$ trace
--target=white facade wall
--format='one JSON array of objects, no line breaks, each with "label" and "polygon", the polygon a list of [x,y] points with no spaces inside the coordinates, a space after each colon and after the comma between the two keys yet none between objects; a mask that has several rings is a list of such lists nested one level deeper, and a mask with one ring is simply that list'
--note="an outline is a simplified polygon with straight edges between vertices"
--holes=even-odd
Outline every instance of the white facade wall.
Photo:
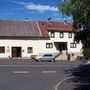
[{"label": "white facade wall", "polygon": [[[5,40],[0,40],[0,46],[5,46],[5,53],[0,53],[0,58],[4,58],[2,57],[7,58],[8,56],[12,57],[12,47],[22,47],[22,57],[30,57],[30,54],[28,54],[27,47],[33,47],[33,51],[34,53],[32,54],[37,54],[38,53],[37,40],[17,40],[3,39]],[[7,51],[8,49],[9,46],[10,52]]]},{"label": "white facade wall", "polygon": [[[22,47],[22,57],[26,57],[30,58],[31,55],[37,55],[43,53],[56,53],[60,52],[56,49],[55,42],[59,43],[60,42],[67,42],[68,54],[69,52],[72,53],[77,53],[78,52],[79,54],[82,47],[82,44],[80,43],[76,45],[76,48],[70,48],[70,43],[73,43],[74,34],[72,34],[72,38],[68,38],[68,32],[65,32],[64,34],[64,38],[60,38],[59,34],[60,36],[60,33],[59,32],[55,32],[55,38],[45,39],[38,39],[40,38],[36,39],[35,38],[33,39],[0,39],[0,46],[5,46],[5,53],[0,53],[0,58],[8,58],[9,56],[12,57],[12,47]],[[53,43],[53,48],[46,48],[46,43]],[[30,53],[29,55],[27,48],[29,47],[33,47],[33,53]],[[11,51],[6,51],[9,49]],[[49,34],[50,35],[51,35],[50,31]]]},{"label": "white facade wall", "polygon": [[[64,37],[62,38],[60,38],[60,33],[59,32],[55,32],[55,38],[51,38],[51,41],[54,42],[67,42],[68,53],[69,52],[80,52],[82,48],[82,46],[81,42],[76,44],[76,48],[72,48],[71,49],[70,44],[74,42],[74,33],[72,33],[72,38],[68,38],[68,32],[64,32]],[[50,33],[49,34],[50,36]],[[75,43],[76,43],[76,42],[75,41]]]}]

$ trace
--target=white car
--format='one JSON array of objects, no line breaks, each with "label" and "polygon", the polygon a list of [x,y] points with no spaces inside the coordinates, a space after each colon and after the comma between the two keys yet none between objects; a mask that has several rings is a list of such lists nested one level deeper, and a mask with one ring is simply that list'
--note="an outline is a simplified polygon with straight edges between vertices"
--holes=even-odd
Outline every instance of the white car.
[{"label": "white car", "polygon": [[43,55],[39,55],[35,57],[35,61],[50,61],[55,62],[55,59],[53,55],[51,54],[45,54]]}]

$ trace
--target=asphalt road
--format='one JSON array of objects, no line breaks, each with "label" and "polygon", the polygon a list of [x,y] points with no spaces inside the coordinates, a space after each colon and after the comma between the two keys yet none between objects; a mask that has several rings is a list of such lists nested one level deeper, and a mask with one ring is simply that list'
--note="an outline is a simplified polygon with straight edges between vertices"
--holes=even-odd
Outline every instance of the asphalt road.
[{"label": "asphalt road", "polygon": [[55,87],[58,82],[64,79],[64,78],[68,75],[64,73],[64,70],[66,70],[70,68],[74,67],[79,64],[76,64],[76,65],[72,63],[68,63],[66,62],[65,64],[65,62],[62,64],[57,64],[57,62],[49,63],[51,62],[45,63],[47,62],[41,62],[36,64],[36,61],[34,65],[34,61],[33,64],[24,64],[22,63],[21,65],[20,61],[18,64],[12,64],[14,63],[10,64],[11,63],[7,64],[9,63],[1,64],[0,62],[0,90],[54,90]]}]

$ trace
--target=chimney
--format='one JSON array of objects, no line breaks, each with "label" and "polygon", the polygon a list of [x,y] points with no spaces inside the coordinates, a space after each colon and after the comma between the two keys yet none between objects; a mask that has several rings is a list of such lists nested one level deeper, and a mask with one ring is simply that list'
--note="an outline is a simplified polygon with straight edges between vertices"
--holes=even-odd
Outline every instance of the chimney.
[{"label": "chimney", "polygon": [[66,19],[64,19],[64,24],[67,25],[68,23]]},{"label": "chimney", "polygon": [[47,20],[48,20],[49,23],[51,20],[50,16]]},{"label": "chimney", "polygon": [[25,21],[29,21],[28,18],[25,18]]},{"label": "chimney", "polygon": [[50,27],[52,26],[52,23],[51,18],[48,18],[47,21],[47,26]]}]

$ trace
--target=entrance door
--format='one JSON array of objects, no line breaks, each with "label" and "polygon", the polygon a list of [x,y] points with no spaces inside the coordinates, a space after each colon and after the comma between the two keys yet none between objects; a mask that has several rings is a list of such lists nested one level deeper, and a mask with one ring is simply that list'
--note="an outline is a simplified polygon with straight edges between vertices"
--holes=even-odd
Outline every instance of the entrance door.
[{"label": "entrance door", "polygon": [[21,57],[21,47],[12,47],[12,57]]},{"label": "entrance door", "polygon": [[60,51],[65,50],[67,50],[67,43],[66,42],[63,42],[59,43],[59,49]]}]

